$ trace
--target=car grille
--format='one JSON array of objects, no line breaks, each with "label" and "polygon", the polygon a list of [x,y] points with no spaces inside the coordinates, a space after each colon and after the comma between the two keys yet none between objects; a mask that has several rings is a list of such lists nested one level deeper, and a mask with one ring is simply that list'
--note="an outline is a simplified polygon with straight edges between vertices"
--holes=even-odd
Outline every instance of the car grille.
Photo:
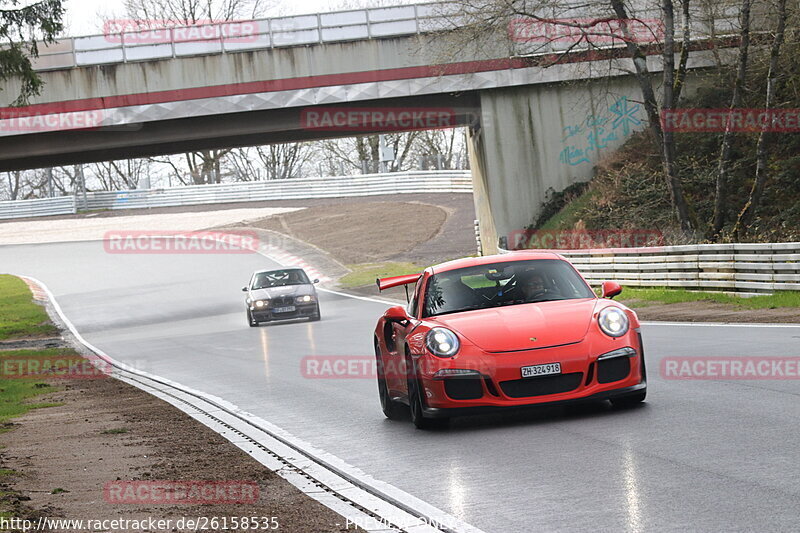
[{"label": "car grille", "polygon": [[278,307],[285,307],[293,305],[294,301],[294,297],[279,297],[271,300],[271,307],[275,308]]},{"label": "car grille", "polygon": [[451,378],[445,380],[445,391],[448,397],[455,400],[465,400],[478,399],[483,396],[482,378],[460,378]]},{"label": "car grille", "polygon": [[500,383],[500,387],[507,396],[514,398],[519,398],[541,396],[567,392],[577,389],[582,380],[583,373],[572,373],[558,375],[506,381]]},{"label": "car grille", "polygon": [[631,366],[629,357],[614,357],[616,358],[598,361],[598,382],[602,384],[618,381],[626,378],[630,374]]}]

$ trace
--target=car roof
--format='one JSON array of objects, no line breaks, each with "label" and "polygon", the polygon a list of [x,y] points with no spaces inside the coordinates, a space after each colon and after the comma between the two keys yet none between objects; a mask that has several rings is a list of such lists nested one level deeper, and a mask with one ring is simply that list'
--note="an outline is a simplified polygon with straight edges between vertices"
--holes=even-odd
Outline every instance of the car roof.
[{"label": "car roof", "polygon": [[504,254],[476,257],[471,257],[454,260],[430,267],[432,273],[438,273],[468,267],[504,262],[536,260],[550,259],[565,260],[562,256],[553,252],[526,250],[521,251],[515,251]]},{"label": "car roof", "polygon": [[266,273],[279,271],[294,270],[305,270],[300,267],[297,267],[291,266],[289,267],[278,268],[272,269],[268,269],[258,270],[253,273],[257,274]]}]

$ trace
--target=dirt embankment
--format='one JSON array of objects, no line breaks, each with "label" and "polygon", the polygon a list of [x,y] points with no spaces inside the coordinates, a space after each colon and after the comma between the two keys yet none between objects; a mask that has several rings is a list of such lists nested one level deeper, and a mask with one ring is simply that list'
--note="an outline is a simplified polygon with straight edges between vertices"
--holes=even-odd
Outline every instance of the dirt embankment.
[{"label": "dirt embankment", "polygon": [[[3,503],[16,516],[36,517],[41,516],[89,520],[126,520],[171,519],[173,526],[167,531],[193,531],[197,528],[177,527],[179,518],[196,519],[203,517],[275,517],[281,531],[322,533],[344,531],[344,518],[306,496],[278,475],[263,466],[224,438],[170,405],[140,390],[111,378],[60,380],[61,391],[36,398],[37,403],[52,402],[61,405],[34,410],[10,423],[0,439],[4,448],[0,457],[5,474],[2,481],[3,491],[16,495]],[[255,482],[258,487],[256,503],[216,503],[207,505],[114,503],[104,493],[104,485],[117,480],[161,480]],[[219,526],[206,531],[222,531]]]}]

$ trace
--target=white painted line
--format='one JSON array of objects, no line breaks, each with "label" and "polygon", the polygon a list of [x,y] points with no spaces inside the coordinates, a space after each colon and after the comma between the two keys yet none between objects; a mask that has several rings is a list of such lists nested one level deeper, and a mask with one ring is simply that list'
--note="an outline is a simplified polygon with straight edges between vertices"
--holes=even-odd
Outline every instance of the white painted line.
[{"label": "white painted line", "polygon": [[441,531],[427,525],[423,522],[440,524],[445,528],[441,530],[456,533],[485,533],[479,529],[389,484],[376,479],[339,458],[320,449],[269,422],[241,409],[237,406],[223,399],[183,385],[168,379],[133,368],[112,358],[107,354],[86,340],[67,317],[54,295],[44,283],[30,276],[19,276],[39,286],[47,296],[56,312],[68,329],[80,343],[114,366],[132,374],[143,377],[203,400],[219,408],[226,413],[246,422],[280,442],[310,458],[318,465],[349,480],[353,480],[354,488],[349,490],[362,490],[374,496],[377,501],[396,508],[396,513],[384,515],[389,519],[400,517],[404,514],[410,514],[406,509],[412,510],[423,517],[421,525],[410,527],[411,531]]},{"label": "white painted line", "polygon": [[692,322],[671,322],[649,321],[645,321],[640,323],[647,326],[661,326],[684,327],[725,327],[748,328],[800,328],[800,324],[781,324],[759,323],[728,323],[710,322],[706,323]]},{"label": "white painted line", "polygon": [[334,290],[330,289],[319,288],[318,290],[329,293],[337,295],[370,302],[383,304],[394,305],[398,305],[398,301],[387,299],[379,299],[374,297],[360,296]]}]

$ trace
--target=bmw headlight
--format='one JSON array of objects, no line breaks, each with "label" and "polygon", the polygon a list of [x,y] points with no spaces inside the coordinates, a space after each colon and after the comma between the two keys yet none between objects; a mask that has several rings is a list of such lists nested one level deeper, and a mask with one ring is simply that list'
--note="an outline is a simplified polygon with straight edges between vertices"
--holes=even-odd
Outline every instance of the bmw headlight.
[{"label": "bmw headlight", "polygon": [[266,302],[262,300],[259,300],[255,302],[255,306],[260,308],[265,306],[266,304]]},{"label": "bmw headlight", "polygon": [[308,303],[314,301],[314,300],[313,296],[309,295],[302,295],[304,296],[299,296],[296,298],[296,302],[299,303]]},{"label": "bmw headlight", "polygon": [[617,307],[612,306],[606,308],[601,311],[598,318],[599,326],[604,333],[612,337],[620,337],[624,335],[629,331],[630,325],[629,319],[624,311]]},{"label": "bmw headlight", "polygon": [[455,333],[448,329],[441,327],[435,327],[430,330],[426,337],[426,346],[430,352],[439,357],[452,357],[458,352],[460,345],[459,340]]}]

